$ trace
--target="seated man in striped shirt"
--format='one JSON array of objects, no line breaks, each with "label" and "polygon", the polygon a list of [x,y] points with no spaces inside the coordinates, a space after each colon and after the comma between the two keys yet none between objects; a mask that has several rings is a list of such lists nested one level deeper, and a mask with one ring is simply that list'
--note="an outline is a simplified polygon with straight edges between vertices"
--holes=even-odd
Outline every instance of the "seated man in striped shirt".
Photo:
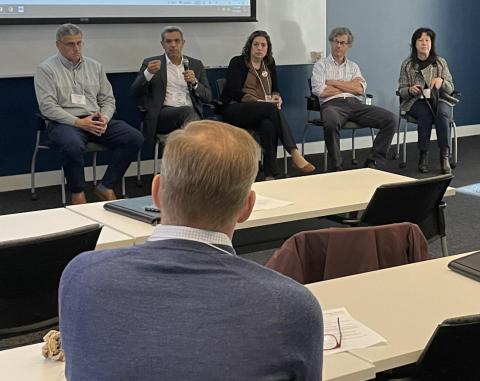
[{"label": "seated man in striped shirt", "polygon": [[346,54],[353,42],[353,36],[350,30],[344,27],[337,27],[330,32],[329,37],[331,48],[331,54],[317,62],[314,66],[312,76],[312,92],[320,99],[322,120],[324,121],[324,134],[325,142],[329,155],[329,169],[336,171],[343,170],[340,148],[340,130],[348,120],[355,122],[363,126],[379,129],[371,151],[365,163],[364,167],[376,168],[379,161],[384,160],[394,134],[396,119],[393,113],[379,107],[364,104],[361,100],[361,96],[365,93],[367,85],[357,64],[347,59]]}]

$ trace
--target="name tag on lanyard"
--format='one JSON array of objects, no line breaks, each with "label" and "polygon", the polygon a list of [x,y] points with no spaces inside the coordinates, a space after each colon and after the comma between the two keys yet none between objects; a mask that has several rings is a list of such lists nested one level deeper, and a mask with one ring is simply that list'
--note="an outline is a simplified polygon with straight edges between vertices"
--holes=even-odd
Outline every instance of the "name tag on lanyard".
[{"label": "name tag on lanyard", "polygon": [[78,94],[72,93],[71,96],[71,103],[74,104],[82,105],[86,105],[86,98],[84,94]]}]

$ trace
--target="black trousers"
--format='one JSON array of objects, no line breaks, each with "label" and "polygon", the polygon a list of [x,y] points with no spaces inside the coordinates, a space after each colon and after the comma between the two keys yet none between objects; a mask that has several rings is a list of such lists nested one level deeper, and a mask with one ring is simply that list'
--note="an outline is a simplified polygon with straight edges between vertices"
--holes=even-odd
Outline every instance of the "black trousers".
[{"label": "black trousers", "polygon": [[159,114],[157,126],[157,133],[162,134],[167,134],[177,129],[181,128],[189,122],[200,119],[194,108],[190,106],[181,106],[177,107],[169,106],[163,106]]},{"label": "black trousers", "polygon": [[397,122],[394,114],[387,110],[376,106],[365,105],[356,98],[350,97],[348,98],[336,98],[326,102],[321,105],[322,120],[324,121],[324,131],[325,143],[328,149],[330,166],[334,168],[342,166],[342,159],[340,149],[340,130],[348,120],[355,122],[362,126],[374,128],[379,130],[370,153],[368,159],[377,161],[385,159],[395,131],[395,127]]},{"label": "black trousers", "polygon": [[297,149],[296,145],[290,129],[285,118],[281,112],[274,104],[266,102],[243,102],[229,104],[224,111],[224,121],[238,127],[249,130],[255,131],[258,135],[260,140],[260,144],[264,152],[264,168],[265,176],[275,176],[279,174],[277,163],[277,143],[279,138],[285,148],[290,154],[292,149]]}]

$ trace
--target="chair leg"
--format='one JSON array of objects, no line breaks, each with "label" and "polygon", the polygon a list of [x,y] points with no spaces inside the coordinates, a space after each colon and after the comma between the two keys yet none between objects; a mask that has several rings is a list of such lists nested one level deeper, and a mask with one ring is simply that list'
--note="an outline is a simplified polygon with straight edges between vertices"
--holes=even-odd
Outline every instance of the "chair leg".
[{"label": "chair leg", "polygon": [[35,177],[36,163],[36,159],[38,151],[38,145],[36,145],[32,156],[31,165],[31,199],[33,200],[37,200],[38,198],[35,187]]},{"label": "chair leg", "polygon": [[284,147],[283,149],[284,163],[284,169],[285,177],[288,177],[288,171],[287,164],[288,160],[287,156],[287,152]]},{"label": "chair leg", "polygon": [[126,198],[126,191],[125,176],[123,176],[122,179],[122,198]]},{"label": "chair leg", "polygon": [[302,156],[306,155],[305,154],[305,145],[306,135],[309,127],[308,120],[307,120],[304,126],[304,129],[302,137],[302,148],[301,153],[302,151]]},{"label": "chair leg", "polygon": [[65,208],[66,204],[66,197],[65,176],[63,168],[63,166],[62,165],[61,172],[61,188],[62,200],[62,204]]},{"label": "chair leg", "polygon": [[141,179],[141,154],[142,150],[141,149],[138,151],[137,158],[137,185],[138,187],[142,187],[143,185]]},{"label": "chair leg", "polygon": [[442,255],[443,257],[447,257],[448,256],[448,252],[446,236],[442,236],[441,239],[441,243]]},{"label": "chair leg", "polygon": [[406,158],[406,153],[407,135],[408,123],[409,122],[405,121],[403,135],[403,140],[402,155],[402,159],[400,164],[400,168],[405,168],[407,159]]},{"label": "chair leg", "polygon": [[324,172],[327,172],[328,168],[328,151],[325,143],[324,145],[324,164],[323,162],[324,168]]},{"label": "chair leg", "polygon": [[97,160],[97,152],[93,152],[92,164],[93,182],[94,186],[97,186],[96,166]]},{"label": "chair leg", "polygon": [[394,157],[395,160],[398,160],[400,157],[400,131],[401,121],[402,119],[399,115],[397,126],[397,134],[396,153]]},{"label": "chair leg", "polygon": [[451,124],[451,134],[452,138],[451,147],[452,147],[451,154],[452,155],[451,160],[451,167],[454,168],[456,167],[458,159],[458,150],[457,129],[456,124],[452,119]]},{"label": "chair leg", "polygon": [[352,165],[355,166],[359,163],[357,161],[356,158],[355,141],[355,129],[352,129]]},{"label": "chair leg", "polygon": [[155,144],[154,151],[154,168],[153,175],[155,176],[157,173],[158,162],[159,144],[158,139]]}]

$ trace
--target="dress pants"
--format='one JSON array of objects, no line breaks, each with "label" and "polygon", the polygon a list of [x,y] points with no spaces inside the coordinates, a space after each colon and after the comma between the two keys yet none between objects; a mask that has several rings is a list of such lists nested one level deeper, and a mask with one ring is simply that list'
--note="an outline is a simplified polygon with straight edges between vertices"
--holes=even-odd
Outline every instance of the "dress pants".
[{"label": "dress pants", "polygon": [[438,146],[441,148],[449,147],[449,122],[452,106],[451,106],[444,102],[438,102],[436,115],[434,115],[426,100],[422,99],[415,102],[407,114],[417,119],[418,131],[418,147],[420,151],[428,151],[431,134],[432,126],[434,123],[436,129]]},{"label": "dress pants", "polygon": [[377,106],[366,105],[356,98],[351,97],[345,98],[335,98],[322,104],[321,107],[322,120],[324,121],[324,136],[329,155],[329,162],[331,170],[342,166],[342,159],[340,149],[340,130],[348,120],[355,122],[362,126],[374,128],[379,130],[373,144],[372,150],[368,156],[368,160],[377,161],[385,159],[394,134],[397,121],[393,113]]},{"label": "dress pants", "polygon": [[259,136],[261,146],[264,152],[264,170],[265,176],[277,176],[279,172],[277,164],[277,147],[279,138],[285,148],[290,154],[292,149],[297,149],[296,145],[290,129],[286,120],[281,112],[274,104],[267,102],[241,102],[239,103],[232,103],[227,106],[224,112],[224,121],[238,127],[257,132]]},{"label": "dress pants", "polygon": [[177,129],[184,127],[188,122],[200,119],[197,113],[193,107],[189,106],[181,106],[177,107],[169,106],[163,106],[160,112],[158,118],[156,134],[167,134]]},{"label": "dress pants", "polygon": [[62,156],[62,163],[65,174],[68,189],[73,193],[78,193],[84,191],[85,186],[84,169],[84,157],[85,147],[87,142],[92,142],[100,144],[108,148],[112,151],[110,163],[101,182],[106,188],[113,189],[116,184],[120,181],[130,164],[136,157],[138,150],[143,146],[143,137],[140,132],[123,121],[119,120],[111,120],[108,124],[105,132],[102,136],[97,136],[71,125],[50,122],[47,129],[49,139],[53,148],[59,151]]}]

